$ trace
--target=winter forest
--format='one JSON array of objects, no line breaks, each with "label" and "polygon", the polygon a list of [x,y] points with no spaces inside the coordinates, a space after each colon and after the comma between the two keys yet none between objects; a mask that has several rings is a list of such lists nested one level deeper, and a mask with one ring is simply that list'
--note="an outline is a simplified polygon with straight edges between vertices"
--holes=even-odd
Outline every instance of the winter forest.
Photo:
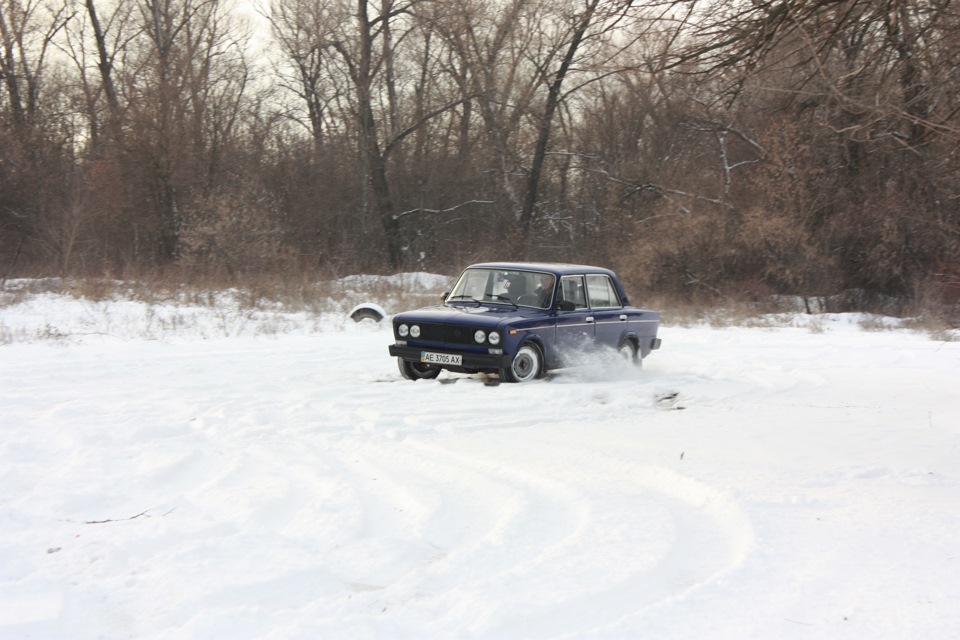
[{"label": "winter forest", "polygon": [[556,260],[604,264],[620,271],[632,289],[686,298],[853,295],[861,308],[892,300],[901,306],[955,301],[960,286],[960,3],[944,0],[253,0],[0,0],[0,277],[75,276],[216,278],[422,271],[454,274],[471,261],[493,259]]}]

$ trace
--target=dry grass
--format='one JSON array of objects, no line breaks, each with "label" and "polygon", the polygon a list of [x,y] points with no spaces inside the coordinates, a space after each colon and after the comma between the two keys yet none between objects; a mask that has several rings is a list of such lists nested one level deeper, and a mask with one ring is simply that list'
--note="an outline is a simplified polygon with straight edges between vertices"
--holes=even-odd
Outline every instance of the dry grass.
[{"label": "dry grass", "polygon": [[[126,280],[106,278],[41,278],[0,281],[0,308],[18,304],[38,295],[57,294],[95,303],[126,301],[147,304],[148,332],[175,333],[178,328],[189,327],[193,314],[189,309],[208,309],[221,316],[223,336],[254,326],[257,334],[279,334],[288,329],[283,314],[302,313],[315,318],[331,313],[344,313],[360,303],[377,303],[390,314],[439,302],[440,291],[424,290],[400,279],[354,277],[342,278],[262,276],[245,278],[243,282],[213,278],[192,278],[186,283],[170,275]],[[661,296],[636,298],[638,306],[661,311],[664,326],[689,327],[708,326],[714,328],[742,327],[767,329],[802,326],[812,333],[829,332],[827,315],[801,313],[811,302],[795,298],[772,296],[759,300],[755,298],[692,301]],[[960,341],[956,308],[929,306],[903,320],[881,315],[863,314],[857,323],[865,332],[906,329],[928,334],[934,341]],[[34,338],[57,342],[65,338],[56,327],[48,326]],[[14,330],[0,324],[0,345],[20,341]],[[160,307],[177,309],[175,313],[158,314]],[[823,308],[823,300],[815,300],[814,309]]]},{"label": "dry grass", "polygon": [[[800,326],[815,334],[828,333],[830,312],[804,313],[806,305],[802,299],[775,297],[760,302],[751,299],[696,302],[661,297],[646,299],[642,306],[662,311],[662,323],[666,326],[688,327],[707,326],[718,329],[733,327],[769,329]],[[927,303],[921,310],[913,309],[911,315],[903,318],[873,313],[861,313],[856,323],[861,330],[872,332],[902,330],[909,330],[929,335],[932,340],[947,342],[960,341],[960,310],[956,306]],[[829,304],[823,299],[808,301],[815,310],[829,308]],[[856,312],[850,308],[844,311]]]},{"label": "dry grass", "polygon": [[[134,337],[149,340],[161,340],[187,334],[204,338],[241,336],[273,336],[301,332],[316,333],[340,322],[356,305],[374,303],[383,308],[388,314],[439,302],[441,292],[427,290],[396,278],[355,277],[339,279],[286,278],[266,276],[238,280],[194,279],[186,283],[160,277],[126,280],[103,278],[55,278],[11,279],[0,282],[0,309],[25,303],[25,311],[0,318],[0,345],[27,342],[72,343],[93,335],[122,339]],[[31,305],[35,298],[53,295],[81,302],[82,317],[60,318],[54,314],[47,320],[44,301]],[[134,303],[138,307],[114,307],[114,303]]]},{"label": "dry grass", "polygon": [[665,297],[651,299],[644,302],[643,306],[661,311],[664,324],[685,327],[701,326],[705,325],[715,328],[739,327],[758,328],[770,328],[791,326],[796,316],[797,310],[795,305],[770,300],[758,301],[746,299],[740,300],[730,299],[696,302]]},{"label": "dry grass", "polygon": [[407,308],[439,300],[440,292],[411,290],[403,285],[372,279],[369,283],[265,277],[248,280],[244,283],[209,281],[178,283],[158,279],[121,281],[105,278],[44,278],[8,280],[0,285],[0,307],[15,305],[38,295],[51,294],[62,295],[97,303],[124,300],[153,305],[216,307],[227,301],[241,310],[254,310],[315,313],[335,312],[362,302],[376,302],[385,307]]}]

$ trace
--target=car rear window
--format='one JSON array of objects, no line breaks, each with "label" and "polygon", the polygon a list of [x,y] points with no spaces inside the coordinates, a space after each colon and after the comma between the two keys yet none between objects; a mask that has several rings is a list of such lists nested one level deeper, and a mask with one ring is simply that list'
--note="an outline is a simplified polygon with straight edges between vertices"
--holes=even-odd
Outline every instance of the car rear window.
[{"label": "car rear window", "polygon": [[588,274],[586,277],[589,300],[591,308],[619,307],[622,306],[614,286],[609,276],[602,274]]}]

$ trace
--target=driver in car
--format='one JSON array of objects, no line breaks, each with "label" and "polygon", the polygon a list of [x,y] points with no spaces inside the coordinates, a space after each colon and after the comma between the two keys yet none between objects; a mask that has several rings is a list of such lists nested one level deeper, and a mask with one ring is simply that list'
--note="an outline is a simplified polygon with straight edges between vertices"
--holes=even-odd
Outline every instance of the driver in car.
[{"label": "driver in car", "polygon": [[537,296],[537,305],[541,308],[546,308],[550,302],[555,279],[552,275],[546,274],[541,274],[539,285],[534,292]]}]

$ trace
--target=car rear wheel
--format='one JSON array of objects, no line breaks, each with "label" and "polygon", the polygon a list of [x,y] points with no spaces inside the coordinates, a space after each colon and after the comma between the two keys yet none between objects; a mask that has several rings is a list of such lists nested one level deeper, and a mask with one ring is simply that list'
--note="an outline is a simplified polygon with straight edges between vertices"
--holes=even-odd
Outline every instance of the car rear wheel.
[{"label": "car rear wheel", "polygon": [[520,348],[509,367],[500,371],[500,377],[505,382],[526,382],[541,376],[543,372],[543,361],[541,353],[538,347],[532,344],[527,344]]},{"label": "car rear wheel", "polygon": [[428,379],[434,379],[440,374],[441,369],[431,365],[407,361],[398,357],[398,366],[400,371],[404,378],[411,380]]},{"label": "car rear wheel", "polygon": [[618,350],[619,354],[624,361],[635,365],[642,368],[642,358],[640,358],[636,344],[632,340],[628,339],[621,344]]}]

